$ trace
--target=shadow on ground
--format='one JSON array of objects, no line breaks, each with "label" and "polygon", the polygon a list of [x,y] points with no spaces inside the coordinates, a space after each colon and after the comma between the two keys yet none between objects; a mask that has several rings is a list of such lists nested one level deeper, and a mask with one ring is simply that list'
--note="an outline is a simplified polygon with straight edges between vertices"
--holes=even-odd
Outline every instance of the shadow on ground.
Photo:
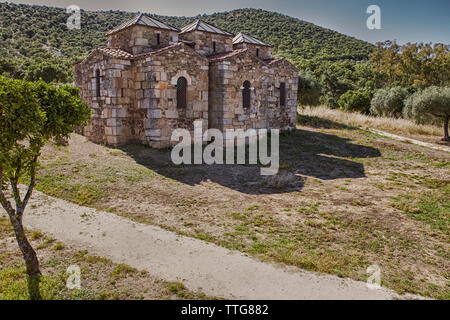
[{"label": "shadow on ground", "polygon": [[134,159],[138,163],[162,175],[180,182],[193,186],[205,181],[211,181],[232,189],[249,194],[269,194],[299,191],[303,188],[306,178],[312,177],[324,180],[329,180],[343,178],[360,178],[365,177],[364,165],[357,159],[377,157],[381,155],[378,149],[352,143],[349,139],[333,135],[311,131],[297,129],[280,137],[280,171],[277,176],[265,177],[260,175],[260,165],[174,165],[171,160],[171,150],[158,150],[139,145],[131,145],[125,146],[121,149]]}]

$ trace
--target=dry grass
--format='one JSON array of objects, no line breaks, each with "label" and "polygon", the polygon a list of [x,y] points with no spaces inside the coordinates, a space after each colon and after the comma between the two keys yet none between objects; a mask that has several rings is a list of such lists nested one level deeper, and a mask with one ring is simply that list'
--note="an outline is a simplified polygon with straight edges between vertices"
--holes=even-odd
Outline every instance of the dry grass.
[{"label": "dry grass", "polygon": [[154,224],[169,230],[250,254],[262,260],[276,261],[308,270],[366,281],[366,268],[375,263],[382,268],[382,285],[401,293],[406,292],[442,299],[450,299],[450,293],[447,284],[450,278],[448,231],[450,154],[378,136],[364,130],[355,130],[346,125],[322,118],[310,117],[312,129],[304,126],[289,134],[283,134],[280,140],[280,174],[271,178],[262,177],[258,166],[243,165],[225,166],[192,165],[176,166],[170,162],[170,151],[130,145],[120,150],[110,149],[87,141],[84,137],[73,134],[69,146],[59,149],[49,145],[42,154],[37,189],[50,195],[124,216],[139,222]]},{"label": "dry grass", "polygon": [[[37,252],[43,274],[40,285],[40,290],[43,300],[118,300],[163,299],[209,299],[203,293],[190,291],[180,283],[167,282],[152,276],[145,271],[140,271],[123,264],[116,264],[107,259],[89,254],[87,250],[81,250],[73,246],[65,245],[59,242],[52,246],[55,240],[38,231],[27,231],[27,235]],[[9,220],[0,212],[0,300],[25,300],[29,299],[26,281],[25,269],[23,259],[15,240]],[[80,267],[81,273],[81,289],[70,290],[65,286],[68,276],[67,269],[69,265],[76,265]]]},{"label": "dry grass", "polygon": [[358,127],[367,127],[382,130],[401,135],[419,138],[430,141],[439,140],[443,134],[443,129],[439,127],[430,125],[419,125],[407,119],[398,119],[386,117],[378,117],[370,116],[358,113],[353,113],[341,110],[328,108],[324,106],[319,106],[317,107],[310,107],[300,108],[299,113],[304,116],[321,118],[351,126]]}]

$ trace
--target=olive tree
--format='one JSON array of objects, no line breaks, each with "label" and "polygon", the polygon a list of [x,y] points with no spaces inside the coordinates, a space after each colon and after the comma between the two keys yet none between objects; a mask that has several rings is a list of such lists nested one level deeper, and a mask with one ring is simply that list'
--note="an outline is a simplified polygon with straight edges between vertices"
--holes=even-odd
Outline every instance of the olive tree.
[{"label": "olive tree", "polygon": [[376,92],[371,102],[370,113],[374,115],[380,116],[397,117],[401,117],[403,111],[405,99],[409,96],[409,92],[405,89],[400,87],[392,87],[394,88],[381,89]]},{"label": "olive tree", "polygon": [[443,141],[450,141],[448,128],[450,117],[450,87],[437,87],[433,86],[421,91],[415,93],[405,101],[404,116],[413,119],[418,123],[424,123],[431,122],[443,124],[444,128],[444,136]]},{"label": "olive tree", "polygon": [[[25,209],[34,189],[39,156],[42,148],[46,142],[52,139],[56,140],[66,138],[78,126],[85,125],[91,114],[90,108],[80,99],[78,89],[68,86],[54,87],[43,82],[28,82],[0,77],[0,202],[10,219],[18,245],[24,257],[28,279],[28,286],[31,299],[40,299],[39,288],[40,270],[39,263],[36,253],[30,244],[25,234],[23,224],[23,217]],[[26,192],[22,195],[18,183],[28,180]],[[12,193],[11,198],[7,196],[10,189]]]},{"label": "olive tree", "polygon": [[299,73],[298,92],[298,101],[300,105],[316,106],[320,103],[319,99],[320,99],[322,89],[320,83],[314,76],[311,72],[303,71]]}]

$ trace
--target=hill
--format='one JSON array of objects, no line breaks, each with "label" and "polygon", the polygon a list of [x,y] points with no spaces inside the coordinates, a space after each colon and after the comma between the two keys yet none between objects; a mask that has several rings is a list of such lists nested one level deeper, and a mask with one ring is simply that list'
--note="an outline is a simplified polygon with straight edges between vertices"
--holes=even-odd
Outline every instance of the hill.
[{"label": "hill", "polygon": [[[135,13],[119,11],[82,11],[82,30],[68,30],[66,23],[69,16],[63,8],[5,3],[0,3],[0,71],[11,69],[10,73],[17,73],[21,74],[38,72],[43,70],[35,70],[34,61],[50,61],[59,65],[61,70],[51,71],[61,73],[61,78],[67,77],[71,78],[71,64],[85,55],[96,46],[106,46],[105,33],[122,22],[132,17]],[[198,17],[221,28],[234,33],[243,31],[274,45],[275,52],[289,59],[298,65],[307,60],[364,60],[374,48],[371,44],[307,22],[281,14],[257,9],[240,9],[232,11],[194,17],[173,17],[154,15],[158,19],[178,27],[182,27]]]}]

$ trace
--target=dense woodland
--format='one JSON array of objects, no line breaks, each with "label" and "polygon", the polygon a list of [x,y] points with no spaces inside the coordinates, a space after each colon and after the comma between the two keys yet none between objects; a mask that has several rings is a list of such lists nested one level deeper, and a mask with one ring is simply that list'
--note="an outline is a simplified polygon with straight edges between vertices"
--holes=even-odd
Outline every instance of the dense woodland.
[{"label": "dense woodland", "polygon": [[[296,65],[300,71],[299,80],[299,104],[304,105],[324,104],[330,107],[379,115],[402,116],[412,113],[404,112],[405,100],[412,94],[429,87],[448,88],[439,94],[446,96],[450,82],[450,59],[449,46],[440,44],[409,44],[401,46],[389,41],[375,45],[282,14],[256,9],[239,9],[232,11],[192,17],[172,17],[152,15],[160,20],[180,28],[198,18],[234,33],[242,31],[274,45],[275,54],[286,58]],[[73,63],[85,57],[93,48],[106,45],[105,33],[136,14],[122,11],[81,11],[81,30],[69,30],[66,25],[69,14],[61,8],[0,3],[0,75],[32,81],[41,79],[47,82],[66,83],[73,82]],[[437,122],[448,121],[448,106],[441,107],[440,116],[427,120]],[[381,100],[381,95],[392,97],[389,101]],[[375,96],[380,89],[387,90]],[[398,102],[391,105],[394,100]]]},{"label": "dense woodland", "polygon": [[[68,30],[66,23],[69,14],[61,8],[0,3],[0,53],[3,72],[7,70],[15,76],[33,78],[42,75],[40,71],[45,68],[45,64],[56,64],[61,67],[53,71],[56,81],[70,81],[72,76],[71,64],[83,57],[93,48],[106,45],[105,33],[124,21],[133,17],[135,13],[117,11],[97,12],[82,11],[82,30]],[[299,66],[310,60],[318,61],[365,60],[374,49],[373,45],[306,22],[277,13],[253,9],[243,9],[194,17],[176,17],[154,16],[159,19],[180,28],[198,18],[231,32],[236,33],[243,31],[274,45],[277,53],[288,58]]]}]

